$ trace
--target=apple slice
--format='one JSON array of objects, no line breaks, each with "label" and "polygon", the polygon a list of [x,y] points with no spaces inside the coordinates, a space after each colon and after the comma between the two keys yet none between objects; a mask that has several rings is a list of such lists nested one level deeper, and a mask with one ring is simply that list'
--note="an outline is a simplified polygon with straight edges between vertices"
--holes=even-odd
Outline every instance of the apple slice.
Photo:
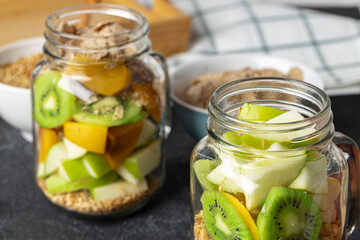
[{"label": "apple slice", "polygon": [[82,159],[77,159],[75,160],[69,160],[65,161],[60,165],[59,170],[59,175],[65,179],[66,181],[71,182],[90,175],[89,174],[82,161]]},{"label": "apple slice", "polygon": [[106,160],[103,155],[98,154],[94,153],[89,153],[85,155],[82,160],[85,167],[91,176],[95,178],[99,178],[101,177],[110,171],[111,169],[108,164]]},{"label": "apple slice", "polygon": [[160,163],[162,154],[161,153],[161,145],[162,139],[157,139],[152,142],[129,156],[117,170],[118,174],[126,180],[135,184],[137,183],[148,174],[154,170]]},{"label": "apple slice", "polygon": [[46,177],[45,172],[45,163],[43,162],[39,162],[37,167],[37,171],[36,175],[38,178],[42,178]]},{"label": "apple slice", "polygon": [[327,162],[326,157],[321,157],[320,159],[316,160],[307,161],[305,166],[300,173],[296,178],[289,186],[291,188],[297,189],[305,191],[309,193],[318,194],[328,194],[327,170]]},{"label": "apple slice", "polygon": [[44,176],[47,176],[51,174],[56,170],[58,169],[58,168],[62,163],[64,161],[67,159],[67,152],[65,146],[63,142],[59,142],[57,143],[51,147],[45,161],[45,165]]},{"label": "apple slice", "polygon": [[65,137],[63,137],[63,139],[68,156],[68,160],[78,159],[79,158],[83,156],[87,153],[87,151],[86,149],[79,146],[69,140]]},{"label": "apple slice", "polygon": [[54,194],[61,193],[70,192],[79,190],[83,189],[87,189],[87,190],[105,185],[106,185],[117,180],[119,176],[114,172],[112,171],[98,179],[88,176],[72,182],[69,182],[60,176],[56,174],[54,174],[45,180],[45,183],[47,191]]},{"label": "apple slice", "polygon": [[95,188],[91,189],[91,194],[92,198],[96,201],[99,201],[110,200],[124,197],[131,194],[136,194],[144,192],[149,189],[146,181],[147,180],[143,179],[136,184],[134,184],[124,180],[119,180],[110,184]]},{"label": "apple slice", "polygon": [[149,143],[153,137],[156,133],[157,130],[157,126],[151,121],[147,119],[144,119],[143,122],[143,127],[139,138],[135,147],[136,148],[141,147]]},{"label": "apple slice", "polygon": [[285,113],[285,111],[275,108],[255,104],[251,104],[245,103],[242,107],[239,116],[240,119],[250,121],[267,121],[276,117],[284,113]]}]

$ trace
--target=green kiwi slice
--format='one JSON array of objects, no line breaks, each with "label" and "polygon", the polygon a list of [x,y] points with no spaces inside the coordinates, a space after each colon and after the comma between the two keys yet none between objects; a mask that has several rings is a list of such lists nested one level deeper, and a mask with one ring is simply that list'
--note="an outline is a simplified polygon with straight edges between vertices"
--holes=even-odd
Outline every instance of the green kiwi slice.
[{"label": "green kiwi slice", "polygon": [[202,196],[201,200],[203,208],[204,224],[207,232],[213,240],[251,240],[252,236],[247,224],[238,212],[236,208],[225,195],[220,192],[216,191],[205,191]]},{"label": "green kiwi slice", "polygon": [[57,84],[61,77],[59,73],[51,70],[41,75],[35,80],[34,89],[34,119],[40,126],[48,128],[52,128],[57,127],[61,125],[66,121],[70,119],[74,110],[75,97],[64,89],[60,88]]},{"label": "green kiwi slice", "polygon": [[84,104],[78,103],[73,117],[76,121],[83,123],[95,125],[106,126],[111,127],[136,122],[146,117],[146,113],[144,112],[142,107],[137,105],[134,101],[128,100],[123,101],[114,97],[104,97],[104,98],[94,103],[86,105]]},{"label": "green kiwi slice", "polygon": [[264,240],[283,239],[299,239],[316,240],[318,237],[322,223],[322,218],[318,207],[315,201],[310,198],[306,193],[299,190],[283,187],[273,187],[267,197],[257,220],[257,225],[260,235],[260,239]]},{"label": "green kiwi slice", "polygon": [[215,161],[203,159],[198,159],[200,160],[195,161],[193,166],[196,176],[204,190],[217,190],[218,188],[219,187],[215,184],[209,181],[206,176],[216,167],[216,166],[214,162]]}]

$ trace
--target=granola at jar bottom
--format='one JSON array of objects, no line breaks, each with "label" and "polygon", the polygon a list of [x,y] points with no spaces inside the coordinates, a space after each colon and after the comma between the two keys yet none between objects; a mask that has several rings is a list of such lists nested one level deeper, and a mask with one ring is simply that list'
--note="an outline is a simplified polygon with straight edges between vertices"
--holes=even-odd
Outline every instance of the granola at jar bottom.
[{"label": "granola at jar bottom", "polygon": [[322,90],[306,82],[276,77],[257,78],[236,80],[226,84],[216,90],[212,96],[208,107],[209,117],[206,126],[207,135],[199,141],[192,151],[190,162],[190,188],[192,208],[192,239],[231,240],[235,239],[250,240],[298,239],[305,240],[349,239],[358,220],[360,188],[358,171],[360,157],[356,143],[348,136],[335,131],[329,96]]},{"label": "granola at jar bottom", "polygon": [[[163,183],[164,175],[162,166],[164,159],[163,144],[166,137],[163,129],[168,128],[166,116],[167,106],[162,100],[166,97],[166,71],[156,59],[149,55],[150,46],[147,37],[148,27],[143,16],[129,9],[110,5],[101,4],[90,7],[83,5],[57,11],[47,19],[47,25],[45,51],[45,63],[35,75],[33,91],[33,111],[36,128],[37,181],[40,188],[51,202],[71,211],[91,215],[128,214],[142,206],[156,193]],[[83,14],[78,13],[79,8]]]}]

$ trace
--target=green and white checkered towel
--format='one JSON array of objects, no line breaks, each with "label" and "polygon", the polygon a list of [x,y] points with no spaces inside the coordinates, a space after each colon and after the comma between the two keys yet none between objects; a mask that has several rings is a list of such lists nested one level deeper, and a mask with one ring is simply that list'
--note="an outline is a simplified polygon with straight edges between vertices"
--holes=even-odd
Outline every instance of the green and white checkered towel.
[{"label": "green and white checkered towel", "polygon": [[[264,53],[303,63],[318,71],[324,80],[326,92],[331,95],[360,93],[360,22],[354,19],[305,9],[296,8],[289,5],[283,5],[271,2],[250,0],[172,0],[173,5],[194,17],[189,49],[185,55],[193,53],[208,54],[243,53]],[[174,58],[169,61],[171,65]]]}]

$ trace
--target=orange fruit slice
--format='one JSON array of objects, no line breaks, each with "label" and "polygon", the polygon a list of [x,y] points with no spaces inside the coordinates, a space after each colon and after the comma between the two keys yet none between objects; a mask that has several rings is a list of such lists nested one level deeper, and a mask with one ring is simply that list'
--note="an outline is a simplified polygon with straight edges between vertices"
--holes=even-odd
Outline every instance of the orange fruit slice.
[{"label": "orange fruit slice", "polygon": [[74,60],[77,61],[91,63],[89,64],[71,64],[64,70],[64,74],[69,75],[80,82],[86,87],[96,93],[107,96],[112,96],[121,91],[125,89],[129,84],[131,80],[131,74],[127,67],[125,66],[123,61],[116,62],[112,67],[108,63],[100,62],[98,63],[94,60],[81,55],[77,55]]},{"label": "orange fruit slice", "polygon": [[64,123],[64,134],[66,138],[75,144],[92,152],[103,154],[105,151],[108,127],[103,126],[99,126],[81,123],[69,121]]},{"label": "orange fruit slice", "polygon": [[156,92],[152,87],[150,83],[140,82],[141,83],[136,83],[131,86],[131,89],[134,94],[135,99],[139,100],[144,104],[145,108],[149,113],[152,118],[158,123],[161,121],[161,111],[159,102],[159,98]]},{"label": "orange fruit slice", "polygon": [[108,140],[107,149],[105,155],[106,160],[112,169],[117,169],[126,158],[128,156],[132,153],[136,146],[141,134],[143,126],[143,121],[137,121],[139,122],[109,128],[108,135]]},{"label": "orange fruit slice", "polygon": [[52,146],[58,142],[59,142],[57,131],[53,129],[46,128],[39,126],[39,154],[38,161],[40,162],[44,162],[48,154],[48,153]]}]

